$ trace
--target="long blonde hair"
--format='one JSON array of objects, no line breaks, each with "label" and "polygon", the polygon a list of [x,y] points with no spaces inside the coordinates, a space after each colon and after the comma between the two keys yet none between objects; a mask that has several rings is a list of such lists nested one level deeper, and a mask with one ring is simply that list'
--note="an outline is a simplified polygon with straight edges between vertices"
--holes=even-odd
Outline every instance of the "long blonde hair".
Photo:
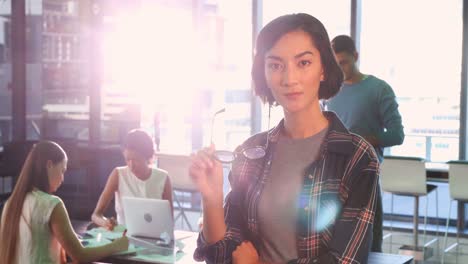
[{"label": "long blonde hair", "polygon": [[35,188],[44,192],[49,193],[50,189],[46,165],[49,160],[54,164],[61,162],[66,158],[66,154],[62,148],[56,143],[51,141],[41,141],[33,146],[26,159],[21,170],[19,177],[11,195],[4,207],[3,214],[4,221],[0,223],[0,263],[15,263],[18,239],[19,235],[19,224],[24,201],[27,194]]}]

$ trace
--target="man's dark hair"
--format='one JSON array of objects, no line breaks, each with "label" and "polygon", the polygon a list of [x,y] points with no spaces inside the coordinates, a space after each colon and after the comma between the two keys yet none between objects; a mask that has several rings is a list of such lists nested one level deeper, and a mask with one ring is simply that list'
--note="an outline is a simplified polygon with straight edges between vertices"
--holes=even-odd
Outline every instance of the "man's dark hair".
[{"label": "man's dark hair", "polygon": [[356,52],[356,48],[354,40],[350,37],[346,35],[339,35],[334,38],[331,43],[333,49],[335,53],[346,52],[350,54],[354,54]]},{"label": "man's dark hair", "polygon": [[256,47],[256,52],[254,58],[252,69],[252,76],[254,83],[255,93],[261,98],[263,102],[267,102],[272,105],[275,101],[271,91],[267,84],[265,74],[265,55],[275,44],[281,37],[290,32],[298,30],[302,30],[308,34],[318,50],[319,51],[324,72],[324,80],[320,83],[319,94],[319,99],[327,99],[333,96],[339,91],[343,78],[343,74],[336,61],[332,50],[330,44],[329,38],[326,30],[322,23],[317,19],[310,15],[302,13],[281,16],[268,23],[260,32],[257,38]]}]

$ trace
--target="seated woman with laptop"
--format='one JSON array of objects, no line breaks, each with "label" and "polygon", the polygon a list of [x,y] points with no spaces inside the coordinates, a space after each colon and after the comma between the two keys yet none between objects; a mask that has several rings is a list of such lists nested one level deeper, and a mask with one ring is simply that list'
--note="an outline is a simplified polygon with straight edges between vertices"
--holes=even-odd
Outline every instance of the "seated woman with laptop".
[{"label": "seated woman with laptop", "polygon": [[[125,220],[122,199],[124,197],[130,197],[168,200],[172,210],[172,187],[170,179],[167,172],[153,166],[154,150],[154,145],[151,136],[146,132],[140,129],[134,129],[127,134],[123,143],[123,153],[127,166],[118,167],[113,170],[109,177],[92,215],[92,221],[97,225],[112,230],[118,224],[125,224]],[[117,214],[117,221],[113,218],[104,217],[104,212],[115,195],[115,210]]]},{"label": "seated woman with laptop", "polygon": [[65,205],[59,197],[52,195],[62,183],[67,166],[67,155],[59,145],[50,141],[41,141],[33,146],[26,159],[12,194],[5,205],[0,224],[0,263],[66,263],[66,253],[71,257],[74,262],[91,262],[121,251],[127,250],[129,243],[128,238],[124,235],[116,239],[107,245],[87,248],[83,247],[72,228]]}]

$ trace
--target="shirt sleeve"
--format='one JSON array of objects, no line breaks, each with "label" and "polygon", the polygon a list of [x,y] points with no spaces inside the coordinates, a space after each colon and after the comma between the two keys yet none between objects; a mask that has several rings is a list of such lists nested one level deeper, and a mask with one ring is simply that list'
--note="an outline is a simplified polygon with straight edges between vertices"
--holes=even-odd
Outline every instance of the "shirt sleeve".
[{"label": "shirt sleeve", "polygon": [[357,162],[362,162],[365,160],[364,166],[358,166],[362,169],[356,169],[356,172],[352,173],[349,182],[343,184],[343,188],[348,189],[349,194],[343,205],[341,216],[337,219],[331,235],[332,237],[329,243],[329,249],[326,253],[314,258],[301,258],[288,262],[288,264],[298,263],[317,263],[362,264],[367,262],[368,256],[372,241],[372,232],[377,200],[378,176],[378,162],[376,157],[369,146],[366,156],[371,156],[370,160],[365,158]]},{"label": "shirt sleeve", "polygon": [[197,247],[194,253],[194,259],[197,261],[204,261],[209,264],[213,263],[218,264],[232,263],[232,253],[240,243],[244,240],[243,217],[244,213],[241,209],[241,196],[237,187],[235,189],[231,181],[232,189],[226,197],[224,208],[224,216],[227,230],[223,239],[213,244],[208,245],[205,240],[201,231],[197,241]]},{"label": "shirt sleeve", "polygon": [[391,87],[386,83],[384,83],[379,99],[379,113],[381,120],[383,127],[384,125],[385,130],[376,135],[380,146],[381,147],[387,147],[402,144],[405,136],[404,133],[401,116],[398,110],[398,104],[394,93]]},{"label": "shirt sleeve", "polygon": [[374,156],[362,170],[357,171],[353,178],[350,188],[348,198],[344,204],[341,218],[338,220],[334,230],[334,237],[331,242],[331,253],[337,263],[367,263],[367,259],[372,241],[372,232],[377,202],[378,174],[378,160]]}]

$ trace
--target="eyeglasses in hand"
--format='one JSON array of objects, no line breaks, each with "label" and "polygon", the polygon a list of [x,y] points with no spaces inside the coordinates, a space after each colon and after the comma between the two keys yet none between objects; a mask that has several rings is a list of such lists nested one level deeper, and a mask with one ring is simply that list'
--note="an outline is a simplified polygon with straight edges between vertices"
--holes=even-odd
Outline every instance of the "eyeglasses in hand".
[{"label": "eyeglasses in hand", "polygon": [[[266,146],[256,146],[244,149],[238,152],[234,151],[222,150],[216,150],[214,153],[214,158],[222,163],[232,163],[236,158],[240,154],[247,158],[252,160],[257,159],[263,158],[266,154],[266,149],[268,145],[268,133],[267,136]],[[214,121],[217,115],[226,111],[226,109],[222,108],[213,115],[211,125],[211,133],[210,142],[213,143],[213,133]],[[269,130],[270,124],[270,108],[269,110],[268,123],[268,127],[267,131]]]}]

